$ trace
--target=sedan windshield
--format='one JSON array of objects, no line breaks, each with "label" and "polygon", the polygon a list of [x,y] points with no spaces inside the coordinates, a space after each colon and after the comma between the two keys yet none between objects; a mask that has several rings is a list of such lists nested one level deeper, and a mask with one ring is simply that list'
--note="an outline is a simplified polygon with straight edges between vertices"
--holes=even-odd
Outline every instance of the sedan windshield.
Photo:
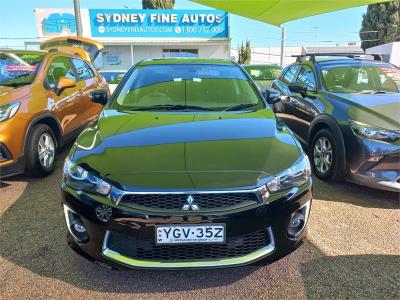
[{"label": "sedan windshield", "polygon": [[0,52],[0,86],[19,86],[29,84],[34,80],[37,71],[44,57],[44,54],[20,53]]},{"label": "sedan windshield", "polygon": [[157,65],[137,66],[129,75],[128,79],[122,87],[114,100],[113,105],[122,110],[208,110],[212,111],[256,109],[264,106],[263,102],[253,86],[240,68],[236,66],[204,64],[161,64]]},{"label": "sedan windshield", "polygon": [[328,91],[340,93],[364,93],[368,94],[379,93],[397,93],[400,89],[400,70],[389,65],[373,65],[361,66],[357,65],[357,66],[322,67],[322,75],[325,86]]}]

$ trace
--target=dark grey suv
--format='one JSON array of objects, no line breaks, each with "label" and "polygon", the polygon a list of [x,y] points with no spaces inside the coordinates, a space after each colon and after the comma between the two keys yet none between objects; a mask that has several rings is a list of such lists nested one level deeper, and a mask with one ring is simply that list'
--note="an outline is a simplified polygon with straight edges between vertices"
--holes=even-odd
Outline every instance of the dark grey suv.
[{"label": "dark grey suv", "polygon": [[400,191],[400,95],[399,91],[400,71],[397,67],[380,61],[361,59],[352,55],[342,56],[333,55],[327,56],[310,55],[306,57],[300,57],[297,62],[285,68],[280,76],[273,84],[273,88],[284,95],[279,102],[273,104],[276,115],[288,125],[309,152],[314,174],[324,180],[332,180],[342,178],[367,186],[394,191]]}]

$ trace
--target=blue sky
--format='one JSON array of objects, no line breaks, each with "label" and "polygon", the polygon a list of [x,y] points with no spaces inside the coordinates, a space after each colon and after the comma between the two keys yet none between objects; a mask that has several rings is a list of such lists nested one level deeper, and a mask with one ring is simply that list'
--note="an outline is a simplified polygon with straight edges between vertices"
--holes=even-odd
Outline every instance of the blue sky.
[{"label": "blue sky", "polygon": [[[290,22],[283,25],[287,28],[287,46],[312,45],[334,45],[338,43],[342,45],[346,45],[348,41],[359,41],[358,32],[360,28],[363,13],[366,13],[366,6],[329,13]],[[0,46],[22,46],[24,38],[33,38],[38,36],[33,10],[42,7],[44,3],[46,8],[73,8],[73,0],[1,0],[0,19]],[[240,42],[247,38],[250,39],[252,46],[280,46],[281,29],[278,27],[247,19],[239,16],[231,15],[230,23],[231,29],[232,46],[234,47]],[[141,0],[81,0],[81,8],[123,8],[125,4],[130,8],[141,8]],[[175,9],[197,9],[205,7],[186,0],[176,0]]]}]

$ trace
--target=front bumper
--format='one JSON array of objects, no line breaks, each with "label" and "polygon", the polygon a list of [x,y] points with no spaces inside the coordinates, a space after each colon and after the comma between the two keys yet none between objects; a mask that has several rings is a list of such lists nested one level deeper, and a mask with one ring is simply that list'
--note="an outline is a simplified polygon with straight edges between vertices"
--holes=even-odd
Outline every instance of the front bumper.
[{"label": "front bumper", "polygon": [[[25,169],[26,159],[25,161],[25,156],[22,156],[16,159],[13,159],[10,154],[10,156],[9,156],[2,162],[0,162],[0,178],[4,178],[23,173]],[[0,142],[0,151],[2,150],[1,148],[3,147],[3,150],[6,149]]]},{"label": "front bumper", "polygon": [[349,174],[349,180],[355,183],[379,189],[397,192],[400,192],[400,145],[394,143],[390,143],[372,140],[363,139],[355,135],[348,154]]},{"label": "front bumper", "polygon": [[17,115],[12,118],[8,120],[0,122],[0,178],[11,176],[16,174],[23,173],[25,168],[24,147],[26,129],[27,127],[27,122],[25,119],[21,118]]},{"label": "front bumper", "polygon": [[271,228],[267,228],[266,233],[269,237],[270,241],[267,245],[243,256],[231,258],[225,258],[204,260],[192,261],[178,261],[172,262],[148,260],[141,260],[129,257],[108,248],[108,244],[111,232],[106,230],[106,233],[103,244],[102,253],[104,257],[122,265],[138,268],[154,268],[165,269],[188,268],[207,268],[226,267],[244,265],[257,261],[272,254],[275,250],[275,242]]},{"label": "front bumper", "polygon": [[[67,187],[62,187],[63,204],[78,215],[87,229],[89,240],[82,244],[70,235],[69,239],[72,247],[79,250],[79,252],[96,260],[117,267],[160,269],[193,268],[212,268],[237,266],[249,264],[268,257],[273,257],[277,254],[281,254],[296,247],[305,236],[306,230],[296,237],[289,237],[287,231],[292,214],[311,201],[312,197],[311,186],[297,193],[284,196],[279,199],[268,204],[264,204],[216,213],[182,212],[172,214],[138,211],[121,205],[115,206],[106,198],[76,192]],[[127,245],[131,239],[137,244],[144,245],[142,251],[150,251],[155,248],[165,246],[154,246],[155,225],[164,224],[210,224],[213,223],[226,223],[226,238],[234,241],[224,248],[235,247],[234,243],[244,243],[242,237],[264,229],[266,243],[250,252],[234,257],[227,257],[192,259],[156,259],[139,257],[127,254],[127,250],[119,251],[110,245],[110,239],[113,235],[127,237],[121,242]],[[101,204],[105,204],[112,208],[112,218],[106,223],[102,222],[96,217],[95,210]],[[194,250],[188,250],[183,246],[177,246],[173,253],[180,253]]]}]

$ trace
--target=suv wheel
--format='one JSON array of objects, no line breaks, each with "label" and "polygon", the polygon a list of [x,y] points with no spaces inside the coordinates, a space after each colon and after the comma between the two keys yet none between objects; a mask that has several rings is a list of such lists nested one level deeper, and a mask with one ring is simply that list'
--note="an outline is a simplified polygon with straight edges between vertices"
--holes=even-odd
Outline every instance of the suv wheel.
[{"label": "suv wheel", "polygon": [[326,181],[331,180],[337,179],[338,175],[338,167],[337,148],[337,144],[332,133],[327,129],[322,129],[317,132],[313,138],[311,152],[312,159],[311,160],[311,164],[315,175],[319,178]]},{"label": "suv wheel", "polygon": [[44,124],[39,124],[34,127],[30,136],[27,146],[27,164],[26,168],[28,174],[35,176],[46,176],[50,174],[55,168],[56,149],[56,141],[55,136],[51,128]]}]

